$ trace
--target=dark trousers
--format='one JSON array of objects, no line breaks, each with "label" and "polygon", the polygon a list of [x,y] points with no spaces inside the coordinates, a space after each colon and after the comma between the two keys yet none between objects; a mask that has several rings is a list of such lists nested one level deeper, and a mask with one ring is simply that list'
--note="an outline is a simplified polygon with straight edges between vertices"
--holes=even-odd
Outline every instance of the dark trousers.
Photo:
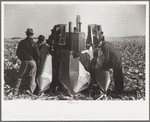
[{"label": "dark trousers", "polygon": [[[33,93],[36,87],[35,76],[36,78],[36,71],[37,67],[35,61],[31,60],[32,61],[22,61],[18,75],[18,79],[15,84],[15,89],[17,90],[21,89],[20,90],[23,90],[21,88],[25,88],[23,89],[27,90],[31,90],[29,91]],[[23,84],[22,82],[21,84],[22,80],[26,81],[26,83],[24,82]],[[26,86],[22,86],[21,86],[22,85],[20,84],[24,85]],[[27,80],[24,80],[25,79]],[[21,87],[20,86],[22,87],[20,88]]]},{"label": "dark trousers", "polygon": [[91,61],[90,66],[90,71],[91,79],[92,79],[89,85],[89,87],[92,87],[92,84],[96,83],[95,78],[95,68],[97,60],[98,55],[98,51],[96,50],[94,50],[94,57]]},{"label": "dark trousers", "polygon": [[53,52],[52,58],[52,62],[53,74],[53,78],[51,86],[51,90],[54,92],[55,92],[57,85],[59,90],[60,89],[62,85],[58,79],[60,66],[60,54],[59,53],[55,51],[56,52]]},{"label": "dark trousers", "polygon": [[94,80],[95,80],[95,68],[98,56],[98,50],[96,49],[93,50],[94,57],[91,61],[90,67],[90,71],[91,79]]},{"label": "dark trousers", "polygon": [[123,75],[122,71],[122,67],[118,67],[120,68],[113,68],[113,76],[114,80],[115,88],[118,93],[121,93],[124,87]]}]

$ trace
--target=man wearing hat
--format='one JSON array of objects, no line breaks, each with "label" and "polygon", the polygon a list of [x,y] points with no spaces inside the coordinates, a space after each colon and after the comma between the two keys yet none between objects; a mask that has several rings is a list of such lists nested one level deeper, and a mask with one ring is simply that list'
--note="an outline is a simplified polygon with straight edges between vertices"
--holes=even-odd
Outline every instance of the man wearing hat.
[{"label": "man wearing hat", "polygon": [[44,42],[45,36],[41,35],[39,35],[37,43],[38,47],[40,47],[40,45]]},{"label": "man wearing hat", "polygon": [[40,56],[39,51],[39,50],[36,43],[33,40],[33,29],[29,28],[28,28],[26,32],[27,37],[19,42],[18,47],[16,53],[16,54],[21,61],[21,64],[20,69],[18,75],[18,80],[16,82],[15,87],[13,93],[15,96],[19,94],[18,93],[21,83],[22,85],[21,81],[25,79],[26,79],[27,82],[26,83],[24,87],[25,87],[24,90],[25,93],[32,95],[32,94],[34,91],[36,87],[36,83],[35,80],[37,67],[36,65],[36,61],[38,64]]},{"label": "man wearing hat", "polygon": [[101,68],[102,69],[107,70],[112,68],[113,70],[113,75],[115,86],[116,91],[119,93],[121,93],[124,87],[123,75],[122,70],[122,57],[121,55],[115,48],[111,43],[103,40],[103,41],[101,40],[99,44],[100,47],[102,52],[103,52],[104,58],[104,62]]},{"label": "man wearing hat", "polygon": [[45,55],[43,53],[42,55],[43,51],[41,52],[40,50],[45,38],[45,36],[41,35],[39,35],[38,40],[36,43],[38,47],[40,54],[40,61],[38,65],[37,63],[37,75],[36,73],[37,77],[39,73],[38,73],[40,69],[41,69],[43,65],[41,65],[41,61],[43,60],[43,55],[45,58]]}]

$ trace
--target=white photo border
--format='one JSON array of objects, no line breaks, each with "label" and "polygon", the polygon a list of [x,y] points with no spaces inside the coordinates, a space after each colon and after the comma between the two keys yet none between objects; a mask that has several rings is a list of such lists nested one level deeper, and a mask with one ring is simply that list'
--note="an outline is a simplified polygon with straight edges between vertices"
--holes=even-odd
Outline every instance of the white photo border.
[{"label": "white photo border", "polygon": [[[106,120],[149,120],[149,2],[141,1],[126,1],[120,2],[116,1],[110,2],[112,1],[106,2],[100,1],[88,2],[90,1],[70,2],[66,2],[60,1],[52,2],[34,1],[30,2],[24,1],[19,2],[17,1],[10,2],[4,1],[6,2],[1,2],[1,60],[1,97],[2,95],[1,100],[2,105],[1,109],[2,113],[1,115],[2,121],[30,121],[35,120],[39,121],[43,121],[48,120],[46,121],[59,120],[95,120],[99,121]],[[119,4],[131,4],[129,5],[141,4],[146,5],[146,97],[145,101],[78,101],[78,104],[68,104],[68,101],[20,101],[22,100],[14,101],[4,101],[4,67],[4,5],[6,4]]]}]

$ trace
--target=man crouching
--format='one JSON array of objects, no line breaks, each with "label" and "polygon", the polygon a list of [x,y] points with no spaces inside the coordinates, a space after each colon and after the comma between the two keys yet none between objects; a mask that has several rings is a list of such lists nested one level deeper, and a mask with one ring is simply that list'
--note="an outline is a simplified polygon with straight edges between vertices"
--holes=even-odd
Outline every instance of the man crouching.
[{"label": "man crouching", "polygon": [[113,70],[113,76],[114,80],[115,88],[118,93],[121,93],[124,87],[123,75],[122,70],[122,57],[121,55],[110,42],[104,41],[100,41],[99,45],[103,53],[104,57],[104,62],[101,68],[103,70],[107,70],[112,68]]}]

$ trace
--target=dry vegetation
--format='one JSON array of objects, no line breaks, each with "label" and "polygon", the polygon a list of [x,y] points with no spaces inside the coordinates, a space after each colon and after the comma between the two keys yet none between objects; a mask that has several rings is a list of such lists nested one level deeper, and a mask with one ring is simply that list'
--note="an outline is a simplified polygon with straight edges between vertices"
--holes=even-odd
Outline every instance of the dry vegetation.
[{"label": "dry vegetation", "polygon": [[[115,92],[113,79],[112,76],[112,71],[110,71],[111,75],[111,84],[109,85],[108,92],[107,96],[105,97],[100,98],[99,100],[145,100],[145,37],[126,37],[124,38],[115,38],[110,40],[114,44],[117,49],[121,53],[123,57],[123,61],[122,63],[123,67],[124,81],[125,81],[124,85],[124,89],[123,93],[119,95]],[[70,96],[68,93],[64,92],[53,94],[50,92],[46,93],[41,96],[31,96],[23,94],[23,93],[16,97],[12,97],[12,92],[13,85],[16,80],[16,75],[18,71],[20,65],[20,61],[18,59],[15,54],[18,42],[19,41],[15,41],[11,40],[13,41],[5,41],[4,48],[4,79],[5,83],[4,88],[4,99],[7,100],[19,99],[38,100],[95,100],[101,96],[103,96],[102,95],[97,84],[93,84],[92,87],[85,90],[79,93],[74,96]]]}]

